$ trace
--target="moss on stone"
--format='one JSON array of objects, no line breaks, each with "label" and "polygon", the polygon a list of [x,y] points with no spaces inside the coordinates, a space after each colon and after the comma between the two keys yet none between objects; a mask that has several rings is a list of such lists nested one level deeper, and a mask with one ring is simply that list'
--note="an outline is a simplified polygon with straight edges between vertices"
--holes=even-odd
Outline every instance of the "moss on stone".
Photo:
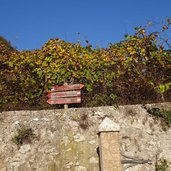
[{"label": "moss on stone", "polygon": [[50,164],[49,163],[48,170],[49,171],[64,170],[62,171],[68,170],[66,167],[68,163],[72,162],[74,164],[70,166],[70,170],[72,171],[72,170],[74,171],[77,164],[80,163],[78,164],[85,167],[89,170],[94,170],[93,167],[97,167],[96,168],[98,167],[91,164],[90,166],[89,160],[92,156],[96,155],[95,150],[96,149],[93,149],[91,144],[90,144],[86,141],[82,141],[78,142],[74,141],[73,134],[73,132],[68,132],[68,135],[67,135],[70,142],[69,144],[65,146],[66,145],[62,142],[61,141],[60,148],[60,155],[58,155],[54,156],[54,162]]}]

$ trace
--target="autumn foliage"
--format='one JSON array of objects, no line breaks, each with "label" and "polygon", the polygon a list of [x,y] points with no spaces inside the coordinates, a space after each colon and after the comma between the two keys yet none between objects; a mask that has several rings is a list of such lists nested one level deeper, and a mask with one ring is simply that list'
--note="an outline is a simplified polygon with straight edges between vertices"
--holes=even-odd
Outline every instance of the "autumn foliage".
[{"label": "autumn foliage", "polygon": [[[2,40],[0,38],[0,105],[1,109],[6,110],[21,109],[48,108],[53,107],[46,103],[47,97],[47,93],[53,85],[62,85],[67,82],[68,84],[79,83],[85,84],[85,87],[83,91],[83,101],[81,106],[93,106],[106,105],[143,103],[167,101],[171,101],[171,53],[168,41],[164,39],[162,44],[159,40],[161,34],[158,32],[147,33],[145,28],[140,27],[135,29],[135,35],[126,35],[124,40],[118,43],[112,44],[105,48],[94,49],[90,45],[84,46],[79,44],[71,43],[58,39],[50,39],[40,50],[26,51],[17,51]],[[169,29],[170,24],[170,20],[168,19],[161,32]]]}]

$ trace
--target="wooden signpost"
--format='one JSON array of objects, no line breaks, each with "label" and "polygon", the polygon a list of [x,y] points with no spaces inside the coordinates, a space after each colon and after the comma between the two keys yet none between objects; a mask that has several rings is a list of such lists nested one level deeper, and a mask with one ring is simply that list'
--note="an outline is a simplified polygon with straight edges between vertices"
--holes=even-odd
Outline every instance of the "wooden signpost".
[{"label": "wooden signpost", "polygon": [[81,89],[85,86],[82,84],[72,84],[74,85],[70,85],[56,86],[52,87],[51,91],[47,95],[49,99],[48,98],[47,103],[52,104],[66,104],[81,103]]}]

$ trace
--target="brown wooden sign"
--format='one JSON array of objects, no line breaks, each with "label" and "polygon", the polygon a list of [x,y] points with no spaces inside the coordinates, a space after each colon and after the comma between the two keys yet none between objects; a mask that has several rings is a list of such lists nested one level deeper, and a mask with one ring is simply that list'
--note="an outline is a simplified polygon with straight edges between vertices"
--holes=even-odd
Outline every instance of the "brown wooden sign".
[{"label": "brown wooden sign", "polygon": [[52,99],[50,99],[46,101],[50,104],[70,104],[77,103],[81,103],[81,97],[72,97],[68,98],[64,98]]},{"label": "brown wooden sign", "polygon": [[79,90],[83,88],[85,86],[82,84],[72,84],[74,85],[70,85],[56,86],[52,87],[51,91],[62,91],[75,90]]},{"label": "brown wooden sign", "polygon": [[60,98],[65,97],[69,97],[80,96],[81,95],[81,91],[80,90],[76,90],[74,91],[70,91],[58,92],[54,92],[48,93],[48,97],[51,98],[55,99],[58,98],[62,97]]},{"label": "brown wooden sign", "polygon": [[66,104],[81,103],[81,88],[85,87],[84,86],[83,84],[74,84],[72,85],[56,86],[52,87],[51,91],[47,95],[49,99],[48,98],[47,103],[52,104]]}]

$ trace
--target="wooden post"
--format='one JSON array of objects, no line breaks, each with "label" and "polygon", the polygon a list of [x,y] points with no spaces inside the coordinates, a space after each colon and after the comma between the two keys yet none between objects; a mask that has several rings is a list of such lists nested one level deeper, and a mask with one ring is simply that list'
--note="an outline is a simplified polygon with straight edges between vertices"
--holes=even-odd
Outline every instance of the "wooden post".
[{"label": "wooden post", "polygon": [[115,123],[111,120],[109,118],[105,118],[102,122],[99,127],[99,136],[100,144],[99,148],[100,152],[100,163],[101,171],[120,171],[122,170],[121,163],[120,151],[119,144],[119,133],[120,129],[119,125]]}]

